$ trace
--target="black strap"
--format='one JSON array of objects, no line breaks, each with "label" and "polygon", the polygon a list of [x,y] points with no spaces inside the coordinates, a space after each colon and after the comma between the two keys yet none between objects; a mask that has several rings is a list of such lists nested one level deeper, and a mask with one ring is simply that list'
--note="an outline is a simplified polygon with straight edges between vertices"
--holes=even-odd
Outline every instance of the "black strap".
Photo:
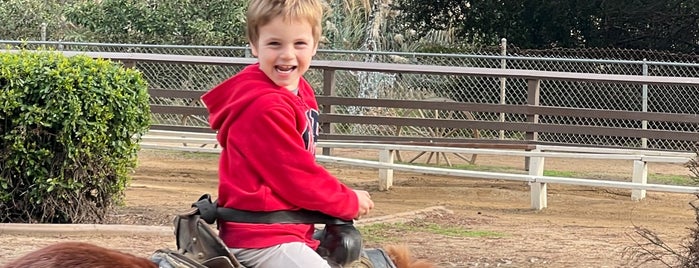
[{"label": "black strap", "polygon": [[309,224],[314,223],[340,225],[353,224],[352,220],[347,221],[332,217],[321,212],[305,210],[289,211],[282,211],[260,212],[239,210],[230,208],[218,207],[217,202],[211,200],[211,195],[205,194],[199,198],[197,202],[193,203],[192,207],[197,209],[200,216],[207,223],[212,224],[217,220],[244,223],[264,223],[268,224],[277,223],[294,223]]},{"label": "black strap", "polygon": [[339,225],[353,224],[353,221],[348,221],[335,218],[319,212],[306,210],[290,211],[281,211],[261,212],[247,211],[221,207],[218,207],[216,211],[218,220],[243,223],[265,223],[269,224],[274,223],[301,223],[305,224],[312,223]]}]

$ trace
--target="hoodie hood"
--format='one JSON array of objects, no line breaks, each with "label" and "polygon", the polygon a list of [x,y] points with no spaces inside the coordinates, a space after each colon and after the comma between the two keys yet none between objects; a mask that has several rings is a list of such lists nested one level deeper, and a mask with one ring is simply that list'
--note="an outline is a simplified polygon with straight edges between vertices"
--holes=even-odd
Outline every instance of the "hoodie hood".
[{"label": "hoodie hood", "polygon": [[[241,72],[218,85],[202,96],[201,100],[208,110],[210,127],[219,132],[218,137],[226,137],[228,133],[220,133],[228,130],[226,124],[235,120],[241,113],[245,109],[255,100],[261,96],[272,93],[281,94],[291,93],[285,88],[275,85],[259,68],[259,64],[255,64],[245,67]],[[226,146],[225,139],[219,139],[219,143],[223,146]]]}]

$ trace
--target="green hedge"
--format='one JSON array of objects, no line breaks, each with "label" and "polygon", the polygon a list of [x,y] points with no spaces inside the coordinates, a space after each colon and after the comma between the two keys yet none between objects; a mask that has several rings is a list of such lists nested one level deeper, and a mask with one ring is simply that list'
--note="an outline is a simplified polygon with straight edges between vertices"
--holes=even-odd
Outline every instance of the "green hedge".
[{"label": "green hedge", "polygon": [[140,72],[110,61],[82,56],[67,57],[59,52],[47,51],[0,51],[0,222],[33,222],[74,223],[101,222],[110,208],[123,197],[123,191],[129,179],[129,172],[136,166],[139,138],[147,129],[150,123],[149,97],[146,83]]}]

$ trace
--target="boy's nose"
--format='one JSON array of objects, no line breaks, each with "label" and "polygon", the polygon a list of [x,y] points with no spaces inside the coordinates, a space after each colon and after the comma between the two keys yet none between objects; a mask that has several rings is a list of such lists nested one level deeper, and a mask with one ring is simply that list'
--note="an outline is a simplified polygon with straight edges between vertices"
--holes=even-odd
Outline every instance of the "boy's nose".
[{"label": "boy's nose", "polygon": [[285,59],[293,58],[294,53],[294,49],[293,46],[286,46],[281,52],[280,58],[281,57]]}]

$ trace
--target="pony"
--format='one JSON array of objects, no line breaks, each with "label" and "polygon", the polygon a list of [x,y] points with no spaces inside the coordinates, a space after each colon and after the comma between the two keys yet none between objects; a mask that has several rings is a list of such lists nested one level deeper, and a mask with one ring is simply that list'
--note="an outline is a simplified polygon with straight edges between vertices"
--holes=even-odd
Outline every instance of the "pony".
[{"label": "pony", "polygon": [[[60,242],[28,253],[5,265],[3,268],[63,268],[67,267],[76,268],[101,268],[122,267],[145,268],[157,268],[158,266],[149,259],[84,242]],[[405,246],[399,246],[386,246],[385,250],[397,268],[434,268],[435,266],[428,262],[423,260],[417,260],[412,257],[409,249]]]}]

